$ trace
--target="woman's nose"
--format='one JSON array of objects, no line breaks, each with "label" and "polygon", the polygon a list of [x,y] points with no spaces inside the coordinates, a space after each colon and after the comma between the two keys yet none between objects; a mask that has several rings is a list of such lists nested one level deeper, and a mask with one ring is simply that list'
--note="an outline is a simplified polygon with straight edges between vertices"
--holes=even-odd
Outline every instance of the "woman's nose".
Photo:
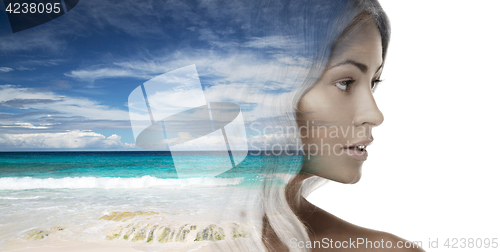
[{"label": "woman's nose", "polygon": [[356,93],[359,95],[356,100],[356,107],[355,114],[353,122],[356,127],[366,124],[371,125],[374,127],[380,125],[384,121],[384,117],[382,113],[379,109],[376,103],[371,89],[367,88],[367,89],[358,90],[361,92]]}]

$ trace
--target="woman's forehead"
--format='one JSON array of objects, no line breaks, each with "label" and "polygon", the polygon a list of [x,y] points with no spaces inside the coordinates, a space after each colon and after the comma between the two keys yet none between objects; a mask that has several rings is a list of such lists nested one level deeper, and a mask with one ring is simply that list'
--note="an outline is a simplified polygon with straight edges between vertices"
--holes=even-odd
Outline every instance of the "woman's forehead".
[{"label": "woman's forehead", "polygon": [[361,63],[369,67],[374,66],[377,68],[383,63],[382,54],[382,48],[381,35],[374,21],[368,21],[357,26],[346,36],[339,41],[332,52],[332,55],[329,61],[328,67],[334,66],[346,61],[351,61]]}]

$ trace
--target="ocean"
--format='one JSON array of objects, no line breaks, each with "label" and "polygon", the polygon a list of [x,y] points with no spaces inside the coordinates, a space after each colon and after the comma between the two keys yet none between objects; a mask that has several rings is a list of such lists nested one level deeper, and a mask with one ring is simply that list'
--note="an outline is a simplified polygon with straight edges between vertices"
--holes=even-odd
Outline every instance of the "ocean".
[{"label": "ocean", "polygon": [[204,172],[217,166],[217,156],[200,153],[182,155],[187,160],[199,164],[200,160],[206,160],[204,167],[193,167],[194,176],[178,179],[170,152],[132,151],[121,152],[0,152],[0,251],[70,242],[103,242],[121,244],[128,244],[138,250],[151,251],[166,249],[172,251],[193,250],[208,243],[236,240],[249,243],[260,240],[261,202],[261,185],[266,176],[261,170],[265,155],[249,155],[237,167],[215,177],[203,177]]}]

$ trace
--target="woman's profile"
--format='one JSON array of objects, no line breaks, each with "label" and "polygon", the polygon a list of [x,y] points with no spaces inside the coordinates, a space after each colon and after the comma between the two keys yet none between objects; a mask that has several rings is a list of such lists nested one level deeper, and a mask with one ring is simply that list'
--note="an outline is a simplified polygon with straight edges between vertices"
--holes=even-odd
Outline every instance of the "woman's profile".
[{"label": "woman's profile", "polygon": [[[380,125],[385,119],[377,106],[373,95],[382,74],[390,33],[389,22],[383,10],[376,1],[332,1],[328,3],[323,2],[325,9],[332,11],[331,19],[325,27],[331,30],[324,31],[326,42],[319,51],[322,55],[316,55],[303,85],[299,86],[290,98],[293,111],[287,115],[296,121],[295,137],[300,138],[298,149],[302,151],[302,160],[294,163],[301,168],[295,169],[296,175],[290,168],[285,185],[270,179],[264,182],[264,204],[265,212],[262,239],[269,251],[314,251],[324,249],[335,249],[339,251],[384,251],[391,249],[406,251],[423,251],[421,248],[389,233],[363,228],[347,222],[311,204],[305,198],[314,188],[328,180],[343,183],[357,183],[361,177],[361,168],[368,155],[367,147],[373,141],[372,128]],[[283,139],[282,146],[292,141]],[[277,171],[271,168],[269,174]],[[314,30],[320,27],[307,27]],[[281,117],[281,122],[287,121]],[[310,3],[313,7],[317,3]]]},{"label": "woman's profile", "polygon": [[332,48],[331,55],[323,72],[316,82],[300,96],[296,108],[296,117],[299,130],[298,134],[302,141],[304,154],[301,169],[297,175],[290,180],[284,190],[287,203],[300,222],[304,225],[309,240],[301,241],[296,238],[287,237],[286,232],[278,231],[280,224],[271,225],[267,219],[264,226],[263,239],[270,251],[287,251],[291,249],[318,250],[337,249],[334,251],[385,251],[392,249],[403,251],[424,251],[420,248],[392,234],[364,228],[345,221],[313,205],[301,195],[305,180],[320,180],[325,179],[342,183],[355,183],[360,180],[362,164],[368,158],[367,147],[373,140],[371,129],[381,124],[384,118],[375,101],[373,94],[380,80],[389,38],[388,23],[381,9],[374,8],[361,11],[346,27]]}]

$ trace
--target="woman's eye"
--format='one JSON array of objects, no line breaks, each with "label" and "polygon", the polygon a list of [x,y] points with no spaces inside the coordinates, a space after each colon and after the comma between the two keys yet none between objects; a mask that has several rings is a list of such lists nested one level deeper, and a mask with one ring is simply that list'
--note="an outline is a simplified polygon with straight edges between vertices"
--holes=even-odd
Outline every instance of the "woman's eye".
[{"label": "woman's eye", "polygon": [[349,89],[349,85],[353,83],[355,81],[353,80],[341,80],[343,81],[339,81],[335,83],[335,86],[342,90],[343,91],[347,91]]},{"label": "woman's eye", "polygon": [[383,81],[380,79],[376,79],[374,80],[373,80],[371,84],[371,88],[372,92],[376,92],[375,91],[379,83]]}]

